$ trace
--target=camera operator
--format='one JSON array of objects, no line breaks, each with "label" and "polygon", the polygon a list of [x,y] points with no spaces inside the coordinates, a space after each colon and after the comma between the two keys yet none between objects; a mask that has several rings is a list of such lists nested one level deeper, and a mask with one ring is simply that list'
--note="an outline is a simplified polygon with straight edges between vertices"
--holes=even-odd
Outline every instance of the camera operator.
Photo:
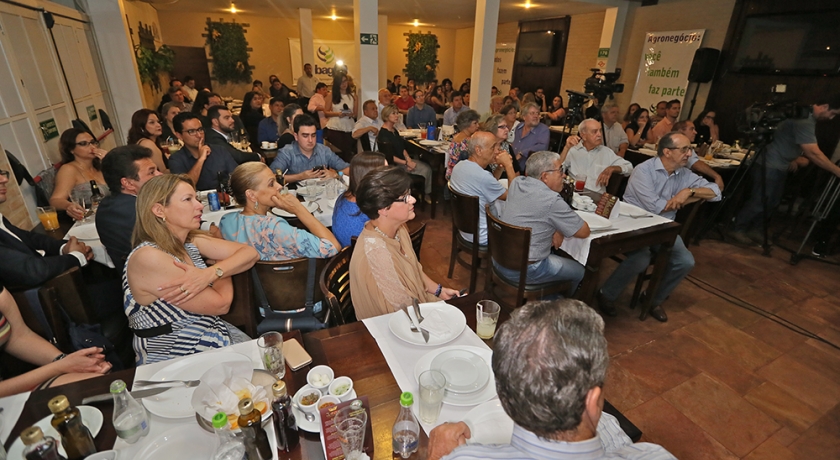
[{"label": "camera operator", "polygon": [[[769,214],[778,206],[781,200],[788,172],[794,172],[807,161],[802,160],[800,156],[840,178],[840,167],[832,163],[818,147],[815,131],[815,123],[820,120],[830,120],[840,113],[840,92],[830,97],[823,97],[814,104],[808,117],[804,119],[788,119],[780,123],[776,129],[774,139],[767,147],[765,152],[757,159],[758,163],[752,169],[751,173],[753,184],[751,194],[743,209],[739,213],[728,236],[739,243],[748,244],[763,241],[763,235],[756,227],[766,219],[764,205],[762,201],[762,187],[765,192],[766,210]],[[762,171],[766,171],[765,179],[766,183],[762,185]]]}]

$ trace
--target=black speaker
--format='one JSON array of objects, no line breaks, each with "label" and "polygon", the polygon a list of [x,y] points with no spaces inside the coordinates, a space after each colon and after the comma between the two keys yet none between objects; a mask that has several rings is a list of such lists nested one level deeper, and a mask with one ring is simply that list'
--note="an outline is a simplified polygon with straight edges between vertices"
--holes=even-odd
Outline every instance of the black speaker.
[{"label": "black speaker", "polygon": [[707,83],[713,79],[716,68],[720,55],[720,50],[711,48],[698,48],[695,53],[688,77],[689,82]]}]

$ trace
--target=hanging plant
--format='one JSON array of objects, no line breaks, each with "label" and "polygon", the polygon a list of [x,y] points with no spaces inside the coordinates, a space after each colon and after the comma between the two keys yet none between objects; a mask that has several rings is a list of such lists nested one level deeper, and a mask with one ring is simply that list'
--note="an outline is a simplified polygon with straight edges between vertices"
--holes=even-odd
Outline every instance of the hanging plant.
[{"label": "hanging plant", "polygon": [[408,33],[408,45],[406,50],[407,61],[407,65],[404,71],[409,79],[413,79],[418,83],[426,83],[436,78],[436,68],[438,64],[437,53],[439,46],[436,35],[429,33],[425,34],[419,33]]},{"label": "hanging plant", "polygon": [[135,46],[135,55],[141,82],[149,85],[158,92],[162,90],[159,75],[162,72],[172,72],[174,69],[174,61],[175,55],[174,50],[165,45],[156,50],[139,45]]},{"label": "hanging plant", "polygon": [[211,21],[208,17],[205,37],[212,62],[212,78],[222,84],[231,83],[250,83],[251,81],[253,67],[249,65],[249,51],[251,51],[245,38],[245,30],[246,24],[217,22]]}]

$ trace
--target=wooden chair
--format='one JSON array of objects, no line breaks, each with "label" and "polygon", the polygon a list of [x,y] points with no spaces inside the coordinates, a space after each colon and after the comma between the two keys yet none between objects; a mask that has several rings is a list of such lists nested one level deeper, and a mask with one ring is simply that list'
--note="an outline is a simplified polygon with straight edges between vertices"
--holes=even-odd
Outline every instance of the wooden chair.
[{"label": "wooden chair", "polygon": [[[328,259],[300,258],[284,261],[259,261],[255,265],[256,280],[260,283],[267,302],[264,320],[257,325],[257,333],[276,330],[283,332],[294,329],[313,330],[321,328],[329,321],[329,309],[325,310],[322,319],[313,314],[313,306],[324,299],[322,292],[317,288],[318,276],[326,264]],[[257,299],[256,306],[260,304],[259,293],[255,292]]]},{"label": "wooden chair", "polygon": [[[522,305],[526,300],[539,299],[548,295],[568,292],[570,287],[569,283],[559,282],[528,284],[526,279],[529,262],[529,254],[531,234],[531,228],[515,226],[502,221],[492,213],[490,205],[485,205],[485,211],[487,216],[488,230],[488,244],[490,256],[487,272],[487,291],[492,297],[502,299],[493,292],[497,285],[510,292],[517,292],[512,308],[516,308]],[[520,274],[518,281],[511,281],[497,271],[496,264]]]},{"label": "wooden chair", "polygon": [[[449,189],[451,196],[450,202],[452,209],[452,240],[448,278],[452,278],[456,261],[466,267],[470,268],[470,277],[469,292],[476,292],[476,286],[478,271],[482,259],[486,259],[488,255],[487,245],[481,246],[479,242],[480,202],[478,197],[466,195],[455,191],[450,184]],[[470,253],[471,258],[469,263],[458,255],[462,251]],[[472,241],[469,241],[462,236],[461,232],[472,234]]]},{"label": "wooden chair", "polygon": [[320,288],[330,311],[333,324],[341,325],[356,321],[355,313],[350,292],[350,262],[355,245],[353,241],[350,246],[344,248],[326,264],[320,278]]},{"label": "wooden chair", "polygon": [[247,334],[251,338],[257,338],[257,328],[259,317],[253,291],[252,282],[252,268],[251,270],[231,276],[234,292],[232,303],[229,312],[220,317],[235,326]]},{"label": "wooden chair", "polygon": [[422,243],[426,228],[426,222],[424,222],[418,227],[409,233],[410,235],[413,249],[418,260],[420,260],[420,254]]}]

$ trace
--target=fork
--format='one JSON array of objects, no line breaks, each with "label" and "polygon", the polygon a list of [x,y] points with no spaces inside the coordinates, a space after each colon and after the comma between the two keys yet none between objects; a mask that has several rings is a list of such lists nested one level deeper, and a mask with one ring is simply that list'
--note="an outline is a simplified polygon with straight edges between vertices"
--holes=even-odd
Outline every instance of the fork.
[{"label": "fork", "polygon": [[419,306],[419,301],[417,298],[413,298],[413,304],[415,313],[418,319],[418,323],[422,323],[423,322],[425,318],[422,316],[420,307]]},{"label": "fork", "polygon": [[414,324],[411,320],[410,316],[408,312],[408,306],[404,306],[399,309],[404,312],[409,319],[409,324],[411,332],[420,333],[420,331]]},{"label": "fork", "polygon": [[136,388],[137,387],[165,384],[183,384],[187,388],[195,387],[200,384],[200,380],[179,380],[161,381],[157,381],[139,380],[133,383]]}]

